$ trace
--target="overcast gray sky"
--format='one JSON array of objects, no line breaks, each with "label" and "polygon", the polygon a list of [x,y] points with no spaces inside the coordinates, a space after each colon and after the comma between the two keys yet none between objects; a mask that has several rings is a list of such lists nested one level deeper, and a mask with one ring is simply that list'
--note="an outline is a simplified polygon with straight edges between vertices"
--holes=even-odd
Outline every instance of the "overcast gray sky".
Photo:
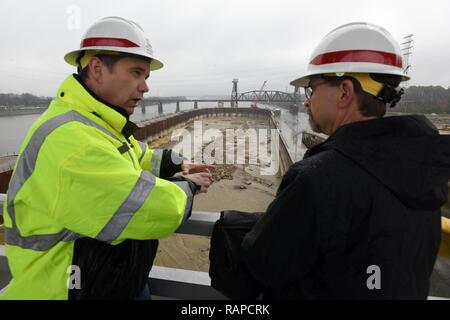
[{"label": "overcast gray sky", "polygon": [[13,0],[0,0],[0,75],[0,92],[22,93],[27,92],[39,95],[53,96],[62,80],[75,70],[62,60],[65,53],[78,48],[82,35],[91,24],[102,17],[116,15],[133,20],[142,26],[152,43],[155,55],[165,63],[164,68],[151,74],[149,79],[150,95],[156,96],[171,95],[199,96],[204,95],[230,95],[232,78],[239,78],[239,93],[257,89],[267,80],[267,89],[289,91],[294,90],[288,83],[304,71],[311,52],[325,34],[341,24],[358,21],[371,22],[385,27],[400,43],[407,34],[414,34],[414,46],[412,58],[411,85],[440,85],[446,88],[450,86],[450,0],[411,1],[397,0],[358,1],[348,0],[335,1],[273,0],[171,0],[157,1],[121,0],[87,1],[45,0],[35,1]]}]

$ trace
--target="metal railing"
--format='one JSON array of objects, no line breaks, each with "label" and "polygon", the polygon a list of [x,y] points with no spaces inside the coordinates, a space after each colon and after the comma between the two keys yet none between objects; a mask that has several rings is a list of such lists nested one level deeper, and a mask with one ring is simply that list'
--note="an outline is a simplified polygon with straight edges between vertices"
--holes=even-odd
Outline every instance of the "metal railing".
[{"label": "metal railing", "polygon": [[282,176],[295,161],[294,157],[291,153],[288,147],[288,145],[284,137],[283,136],[275,118],[273,114],[271,112],[270,116],[270,120],[271,126],[275,128],[276,129],[278,133],[280,150],[279,151],[280,160],[279,164],[279,168],[278,173]]}]

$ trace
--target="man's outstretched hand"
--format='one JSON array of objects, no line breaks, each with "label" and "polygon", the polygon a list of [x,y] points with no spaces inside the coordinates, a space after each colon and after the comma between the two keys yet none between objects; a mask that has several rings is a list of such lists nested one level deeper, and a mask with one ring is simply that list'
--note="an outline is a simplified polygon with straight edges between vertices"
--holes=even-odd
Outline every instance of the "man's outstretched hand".
[{"label": "man's outstretched hand", "polygon": [[206,173],[210,173],[214,168],[214,166],[208,164],[196,163],[183,162],[181,166],[183,176],[184,175],[185,175],[204,172]]}]

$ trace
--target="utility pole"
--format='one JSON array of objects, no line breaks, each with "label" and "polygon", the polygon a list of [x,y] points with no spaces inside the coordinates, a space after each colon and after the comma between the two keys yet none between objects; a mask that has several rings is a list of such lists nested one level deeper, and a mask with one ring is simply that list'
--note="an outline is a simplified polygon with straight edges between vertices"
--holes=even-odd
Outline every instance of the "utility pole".
[{"label": "utility pole", "polygon": [[[412,44],[414,40],[413,39],[413,34],[407,34],[403,39],[402,48],[401,48],[405,66],[404,73],[407,74],[410,72],[411,68],[410,58],[412,54],[412,50],[413,48]],[[403,87],[404,88],[406,89],[409,85],[409,80],[404,82]],[[404,108],[403,112],[407,113],[406,112],[407,103],[403,103],[404,107]]]},{"label": "utility pole", "polygon": [[[410,57],[412,54],[412,49],[414,48],[412,45],[413,41],[413,34],[409,34],[403,38],[402,48],[402,52],[404,60],[405,66],[404,72],[407,74],[410,72],[411,66],[410,61]],[[404,86],[406,89],[409,85],[409,81],[404,82]]]}]

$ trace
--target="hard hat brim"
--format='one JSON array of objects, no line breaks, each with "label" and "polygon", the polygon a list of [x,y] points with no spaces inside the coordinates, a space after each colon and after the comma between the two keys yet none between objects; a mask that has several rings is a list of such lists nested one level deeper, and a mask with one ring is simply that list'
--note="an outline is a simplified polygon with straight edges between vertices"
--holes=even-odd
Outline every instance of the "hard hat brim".
[{"label": "hard hat brim", "polygon": [[383,70],[378,70],[372,67],[364,68],[358,68],[353,71],[350,67],[341,66],[337,68],[335,67],[330,67],[326,69],[318,70],[311,71],[296,79],[290,82],[290,85],[298,87],[308,87],[310,81],[313,77],[331,73],[339,74],[352,73],[364,73],[383,74],[400,77],[401,81],[406,81],[410,80],[410,76],[402,71],[402,69],[385,71]]},{"label": "hard hat brim", "polygon": [[[107,49],[110,51],[115,51],[119,53],[127,53],[142,57],[144,58],[151,59],[150,66],[150,71],[154,71],[162,68],[164,65],[161,61],[150,55],[146,55],[138,54],[132,51],[128,52],[123,48],[117,48],[117,50],[114,50],[114,47],[111,47]],[[72,51],[68,53],[64,56],[64,60],[69,64],[78,68],[77,59],[81,52],[88,50],[99,50],[99,48],[98,47],[92,48],[86,47],[88,48],[83,48],[83,50],[78,50]]]},{"label": "hard hat brim", "polygon": [[303,76],[290,82],[290,85],[297,87],[308,87],[309,85],[310,79],[310,75],[306,75],[304,76]]}]

